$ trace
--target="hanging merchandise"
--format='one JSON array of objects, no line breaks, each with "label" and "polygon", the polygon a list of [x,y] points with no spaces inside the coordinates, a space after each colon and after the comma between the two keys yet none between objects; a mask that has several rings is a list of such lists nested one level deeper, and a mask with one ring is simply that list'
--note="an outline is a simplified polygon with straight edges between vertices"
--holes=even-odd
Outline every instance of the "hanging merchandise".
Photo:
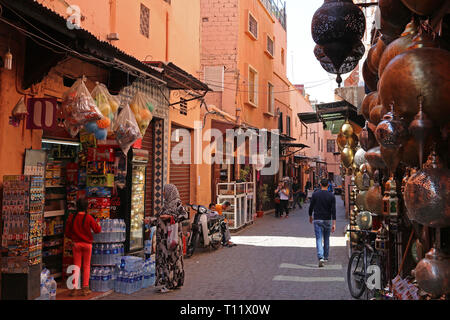
[{"label": "hanging merchandise", "polygon": [[110,94],[106,86],[103,84],[97,82],[96,85],[91,94],[103,116],[109,120],[109,122],[105,119],[98,120],[97,123],[100,129],[108,129],[108,131],[112,131],[110,129],[120,104],[120,102],[118,98]]},{"label": "hanging merchandise", "polygon": [[450,226],[450,189],[449,185],[450,177],[450,171],[439,162],[436,153],[434,152],[430,155],[426,164],[424,164],[424,169],[412,174],[410,178],[406,184],[404,196],[408,216],[410,220],[414,220],[423,225],[438,228],[444,228]]},{"label": "hanging merchandise", "polygon": [[142,139],[142,137],[138,124],[134,115],[129,105],[126,105],[122,110],[117,117],[113,127],[113,130],[116,136],[117,141],[124,154],[128,154],[130,148],[138,139]]},{"label": "hanging merchandise", "polygon": [[150,98],[145,95],[142,92],[138,91],[131,102],[130,107],[135,116],[137,122],[139,126],[142,136],[145,136],[145,133],[150,123],[153,118],[153,116],[150,110],[153,106]]},{"label": "hanging merchandise", "polygon": [[20,121],[25,120],[25,119],[28,114],[27,106],[25,104],[25,99],[26,98],[22,97],[11,112],[10,123],[12,125],[15,127],[19,127]]},{"label": "hanging merchandise", "polygon": [[94,100],[88,90],[85,84],[85,79],[78,79],[70,89],[64,94],[63,98],[62,109],[66,128],[73,138],[79,133],[82,126],[83,126],[90,122],[101,120],[103,117]]}]

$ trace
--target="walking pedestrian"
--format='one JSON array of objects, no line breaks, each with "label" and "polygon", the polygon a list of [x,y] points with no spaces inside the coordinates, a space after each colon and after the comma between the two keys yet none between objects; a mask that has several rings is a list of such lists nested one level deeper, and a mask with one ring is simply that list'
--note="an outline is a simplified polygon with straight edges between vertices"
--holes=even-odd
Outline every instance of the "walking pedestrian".
[{"label": "walking pedestrian", "polygon": [[183,257],[182,236],[182,230],[180,225],[179,225],[178,244],[174,249],[169,249],[167,244],[168,236],[168,228],[172,220],[179,224],[186,219],[188,219],[188,213],[182,205],[179,193],[175,185],[171,184],[165,184],[163,191],[163,206],[159,213],[156,214],[157,219],[156,242],[156,286],[162,286],[160,292],[165,293],[174,289],[178,289],[183,286],[185,277]]},{"label": "walking pedestrian", "polygon": [[279,195],[279,189],[280,191],[282,187],[282,183],[280,182],[279,182],[277,187],[274,192],[275,196],[274,200],[275,206],[275,217],[279,217],[281,215],[280,211],[281,207],[281,201]]},{"label": "walking pedestrian", "polygon": [[275,194],[279,196],[280,201],[279,206],[279,213],[280,219],[285,211],[285,218],[289,218],[289,190],[286,182],[281,182],[283,183],[279,183],[278,187],[275,191]]},{"label": "walking pedestrian", "polygon": [[293,185],[292,187],[294,196],[293,207],[294,210],[297,204],[301,210],[302,208],[302,204],[301,200],[305,201],[305,195],[302,191],[301,186],[297,178],[295,176]]},{"label": "walking pedestrian", "polygon": [[[314,191],[309,208],[310,223],[315,225],[314,226],[316,241],[317,256],[319,261],[319,267],[324,267],[324,262],[328,262],[329,254],[329,243],[330,233],[335,232],[336,226],[336,202],[335,197],[332,193],[328,192],[328,183],[327,179],[321,179],[321,190]],[[314,211],[314,217],[312,216]]]},{"label": "walking pedestrian", "polygon": [[93,239],[92,230],[96,233],[101,233],[101,227],[91,215],[87,213],[88,203],[87,198],[81,198],[77,200],[77,212],[70,215],[67,221],[65,233],[67,238],[71,239],[73,243],[73,247],[72,248],[74,265],[78,266],[80,273],[83,272],[83,280],[81,292],[78,288],[75,289],[70,292],[70,296],[76,296],[80,294],[86,296],[92,293],[89,288],[90,271],[92,248]]}]

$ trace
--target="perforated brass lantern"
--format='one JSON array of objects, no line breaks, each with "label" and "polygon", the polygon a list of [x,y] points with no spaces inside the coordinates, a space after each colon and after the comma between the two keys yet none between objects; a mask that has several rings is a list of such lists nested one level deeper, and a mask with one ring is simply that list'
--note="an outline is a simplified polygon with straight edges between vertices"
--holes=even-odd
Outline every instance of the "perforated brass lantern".
[{"label": "perforated brass lantern", "polygon": [[[354,4],[352,0],[325,0],[323,4],[315,13],[312,20],[311,31],[314,42],[322,47],[324,53],[330,60],[335,70],[339,72],[346,59],[350,56],[353,49],[360,41],[364,35],[365,29],[365,18],[364,14],[360,8]],[[338,72],[338,76],[337,80],[339,85],[342,80]]]}]

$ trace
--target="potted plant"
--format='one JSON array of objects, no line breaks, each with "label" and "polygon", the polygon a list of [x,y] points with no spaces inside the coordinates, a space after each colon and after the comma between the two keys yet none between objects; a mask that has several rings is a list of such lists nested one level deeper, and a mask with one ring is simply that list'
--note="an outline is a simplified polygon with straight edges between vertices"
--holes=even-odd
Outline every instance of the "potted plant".
[{"label": "potted plant", "polygon": [[236,182],[240,183],[247,182],[248,182],[251,170],[252,169],[248,166],[243,167],[245,168],[240,169],[239,177],[240,177]]},{"label": "potted plant", "polygon": [[262,217],[264,214],[263,208],[267,205],[270,200],[270,198],[268,192],[269,186],[266,184],[264,184],[258,188],[258,191],[257,196],[258,194],[257,201],[257,217]]}]

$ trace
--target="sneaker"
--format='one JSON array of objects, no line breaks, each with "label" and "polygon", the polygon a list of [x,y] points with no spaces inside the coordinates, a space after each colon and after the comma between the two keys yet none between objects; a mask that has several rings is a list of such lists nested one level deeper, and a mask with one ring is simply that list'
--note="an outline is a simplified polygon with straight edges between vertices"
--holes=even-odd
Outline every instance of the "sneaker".
[{"label": "sneaker", "polygon": [[328,259],[324,259],[324,262],[327,263],[328,263]]},{"label": "sneaker", "polygon": [[317,266],[321,267],[324,267],[324,259],[320,259],[319,261],[319,265]]}]

